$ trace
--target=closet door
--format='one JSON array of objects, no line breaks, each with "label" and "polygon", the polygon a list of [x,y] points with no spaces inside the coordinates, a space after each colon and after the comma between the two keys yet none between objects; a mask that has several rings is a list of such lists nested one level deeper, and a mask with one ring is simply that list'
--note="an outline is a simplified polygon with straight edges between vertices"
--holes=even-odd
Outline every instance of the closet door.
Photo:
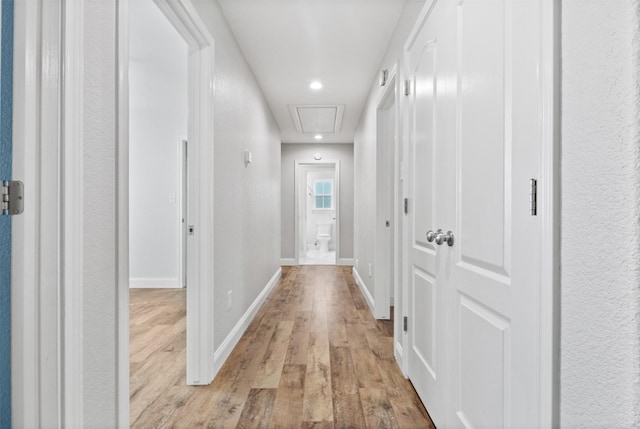
[{"label": "closet door", "polygon": [[451,427],[486,428],[538,427],[539,398],[539,302],[538,219],[530,213],[530,179],[538,176],[538,150],[541,140],[541,111],[539,1],[460,0],[457,14],[458,50],[458,93],[456,158],[448,163],[455,173],[456,200],[450,214],[455,218],[453,247],[443,244],[442,257],[449,260],[452,306],[449,319],[452,371],[450,420],[454,422]]},{"label": "closet door", "polygon": [[455,3],[440,1],[434,5],[423,26],[407,43],[407,75],[410,85],[408,107],[409,117],[406,135],[409,143],[409,244],[408,345],[409,377],[437,426],[444,427],[447,408],[446,392],[450,362],[447,358],[447,333],[446,328],[447,288],[442,271],[444,267],[434,240],[438,228],[444,228],[446,224],[446,206],[439,203],[454,186],[453,182],[446,184],[442,180],[451,180],[444,172],[448,167],[448,146],[455,147],[455,93],[450,90],[455,88],[455,31],[448,25],[455,20]]}]

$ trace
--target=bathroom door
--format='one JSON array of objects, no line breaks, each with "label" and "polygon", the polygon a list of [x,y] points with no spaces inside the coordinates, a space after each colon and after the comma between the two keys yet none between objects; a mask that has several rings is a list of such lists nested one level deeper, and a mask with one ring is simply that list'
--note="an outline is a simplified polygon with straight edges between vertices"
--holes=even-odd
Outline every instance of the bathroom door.
[{"label": "bathroom door", "polygon": [[[11,216],[0,215],[0,427],[11,427],[11,369],[10,365],[11,345],[10,303],[11,283]],[[0,32],[1,36],[0,57],[0,180],[10,180],[12,176],[12,79],[13,67],[13,1],[2,0],[0,10]]]}]

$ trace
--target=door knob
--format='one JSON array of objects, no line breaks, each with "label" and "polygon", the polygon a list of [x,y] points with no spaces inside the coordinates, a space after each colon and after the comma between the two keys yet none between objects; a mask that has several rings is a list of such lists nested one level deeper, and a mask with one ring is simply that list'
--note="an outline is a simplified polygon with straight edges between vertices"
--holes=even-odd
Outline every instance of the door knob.
[{"label": "door knob", "polygon": [[427,241],[431,243],[432,242],[435,240],[438,234],[442,233],[442,230],[440,229],[435,232],[431,230],[429,230],[426,234]]},{"label": "door knob", "polygon": [[449,246],[453,246],[454,240],[454,236],[452,232],[447,230],[447,234],[443,233],[439,230],[440,231],[435,238],[435,240],[436,244],[441,245],[446,242]]}]

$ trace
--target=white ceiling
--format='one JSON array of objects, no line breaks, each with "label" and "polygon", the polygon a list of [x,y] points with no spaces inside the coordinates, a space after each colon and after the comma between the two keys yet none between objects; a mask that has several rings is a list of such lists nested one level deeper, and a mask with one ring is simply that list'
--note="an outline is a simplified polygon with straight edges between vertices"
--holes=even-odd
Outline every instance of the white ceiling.
[{"label": "white ceiling", "polygon": [[[297,130],[291,113],[300,110],[288,106],[345,106],[341,129],[333,133],[323,133],[322,143],[353,143],[355,129],[370,89],[379,72],[378,68],[399,18],[405,0],[219,0],[241,48],[261,87],[279,126],[283,143],[317,143],[313,133],[302,133]],[[310,82],[320,80],[324,86],[321,90],[309,89]]]}]

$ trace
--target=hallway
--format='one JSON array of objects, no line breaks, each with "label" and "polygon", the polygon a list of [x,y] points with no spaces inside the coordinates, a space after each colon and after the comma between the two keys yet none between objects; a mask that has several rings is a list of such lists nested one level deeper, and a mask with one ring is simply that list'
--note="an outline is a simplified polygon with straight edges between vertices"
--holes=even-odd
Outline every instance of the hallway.
[{"label": "hallway", "polygon": [[183,427],[213,427],[330,428],[334,427],[377,428],[433,428],[428,416],[410,383],[402,375],[393,358],[392,322],[375,321],[350,273],[350,267],[320,266],[283,267],[283,275],[278,285],[249,327],[212,384],[208,386],[186,386],[184,369],[185,349],[185,325],[184,290],[131,290],[131,426],[138,428]]}]

